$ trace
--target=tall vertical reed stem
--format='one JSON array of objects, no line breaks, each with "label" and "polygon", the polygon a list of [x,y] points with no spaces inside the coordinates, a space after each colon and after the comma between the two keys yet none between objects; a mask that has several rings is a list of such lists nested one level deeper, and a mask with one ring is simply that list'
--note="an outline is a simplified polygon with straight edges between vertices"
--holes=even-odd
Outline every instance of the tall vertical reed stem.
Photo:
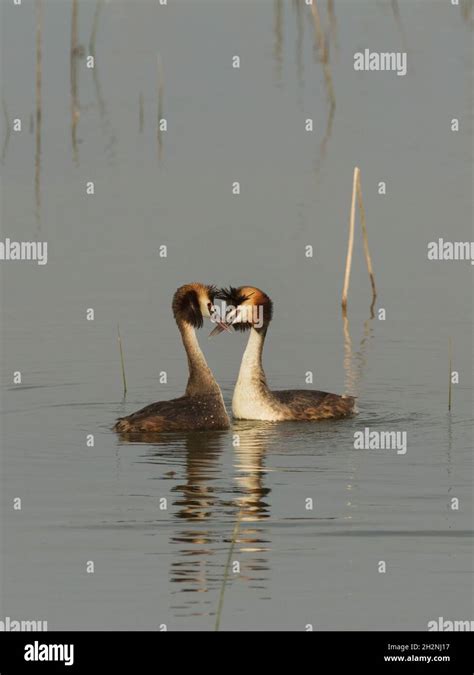
[{"label": "tall vertical reed stem", "polygon": [[349,228],[348,247],[347,252],[345,273],[343,290],[342,295],[342,306],[344,312],[347,308],[347,296],[349,287],[354,241],[355,216],[357,185],[360,171],[358,167],[355,167],[353,177],[353,185],[351,205],[350,213]]}]

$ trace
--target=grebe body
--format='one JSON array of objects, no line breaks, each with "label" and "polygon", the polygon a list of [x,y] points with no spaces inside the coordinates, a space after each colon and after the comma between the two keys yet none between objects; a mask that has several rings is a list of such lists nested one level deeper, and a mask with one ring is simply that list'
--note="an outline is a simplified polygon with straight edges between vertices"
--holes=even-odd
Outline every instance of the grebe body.
[{"label": "grebe body", "polygon": [[189,376],[185,394],[179,398],[153,403],[132,414],[117,420],[113,430],[123,434],[158,432],[218,430],[229,429],[230,423],[220,388],[213,375],[200,348],[196,334],[196,329],[202,326],[204,317],[210,318],[215,294],[215,287],[196,283],[181,286],[174,295],[172,305],[173,313],[179,329],[188,360]]},{"label": "grebe body", "polygon": [[[273,304],[270,298],[258,288],[245,286],[246,287],[223,289],[216,295],[232,307],[227,322],[237,330],[250,330],[250,336],[243,356],[239,373],[233,396],[232,407],[233,414],[236,419],[276,421],[313,421],[327,419],[338,419],[354,414],[355,399],[351,396],[339,395],[323,391],[311,390],[290,390],[272,391],[268,386],[262,364],[262,355],[266,334],[273,315]],[[219,324],[212,333],[221,332],[223,328]]]}]

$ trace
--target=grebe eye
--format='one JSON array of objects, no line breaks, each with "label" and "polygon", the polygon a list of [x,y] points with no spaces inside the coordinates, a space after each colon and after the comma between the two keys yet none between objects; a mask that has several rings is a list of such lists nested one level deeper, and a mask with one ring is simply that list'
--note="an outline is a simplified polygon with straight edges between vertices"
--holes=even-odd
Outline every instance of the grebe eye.
[{"label": "grebe eye", "polygon": [[211,312],[212,308],[212,303],[209,302],[207,305],[208,311]]}]

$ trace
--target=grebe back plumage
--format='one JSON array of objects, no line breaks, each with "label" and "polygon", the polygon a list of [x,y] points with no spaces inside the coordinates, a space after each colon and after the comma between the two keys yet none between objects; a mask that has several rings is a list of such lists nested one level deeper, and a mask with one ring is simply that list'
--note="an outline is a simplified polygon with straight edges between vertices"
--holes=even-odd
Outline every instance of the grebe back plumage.
[{"label": "grebe back plumage", "polygon": [[173,314],[179,329],[188,360],[189,374],[185,395],[175,399],[153,403],[132,414],[117,420],[114,430],[123,434],[130,434],[153,432],[218,430],[229,428],[230,423],[220,388],[213,375],[200,348],[195,330],[203,325],[203,318],[211,316],[216,289],[212,286],[194,283],[181,286],[174,295],[172,305]]},{"label": "grebe back plumage", "polygon": [[[273,303],[267,294],[255,287],[244,286],[237,288],[223,289],[217,293],[217,297],[224,300],[234,308],[228,322],[237,330],[250,330],[250,336],[242,360],[237,382],[234,391],[232,406],[234,417],[238,419],[277,421],[288,421],[334,419],[346,417],[354,413],[355,398],[348,396],[342,396],[323,391],[309,390],[293,390],[271,391],[268,386],[262,364],[262,355],[266,334],[273,315]],[[219,325],[211,332],[214,334],[222,331],[223,327]],[[257,316],[253,308],[262,308],[261,315]]]}]

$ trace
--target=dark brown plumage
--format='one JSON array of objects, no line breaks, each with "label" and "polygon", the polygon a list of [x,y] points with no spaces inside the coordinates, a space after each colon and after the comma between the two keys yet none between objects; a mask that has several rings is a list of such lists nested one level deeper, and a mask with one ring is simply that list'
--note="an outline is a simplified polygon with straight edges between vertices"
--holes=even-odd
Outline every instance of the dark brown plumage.
[{"label": "dark brown plumage", "polygon": [[173,315],[177,323],[186,322],[195,328],[201,328],[203,325],[203,315],[200,302],[203,298],[209,312],[216,296],[217,290],[215,286],[211,285],[205,285],[198,283],[193,283],[184,285],[177,289],[173,297],[172,304]]},{"label": "dark brown plumage", "polygon": [[271,391],[272,397],[278,401],[281,405],[282,409],[286,408],[288,413],[288,419],[297,420],[306,420],[337,419],[346,417],[354,412],[355,398],[350,396],[342,396],[330,393],[314,390],[283,390],[281,391]]},{"label": "dark brown plumage", "polygon": [[223,429],[229,428],[230,424],[221,391],[212,373],[198,344],[195,329],[202,326],[204,316],[210,317],[215,294],[215,287],[196,283],[181,286],[173,296],[172,310],[180,332],[188,360],[189,374],[185,395],[175,399],[153,403],[132,414],[117,420],[114,430],[122,434],[129,434],[176,431],[197,431]]},{"label": "dark brown plumage", "polygon": [[[227,305],[235,308],[242,307],[262,307],[263,321],[264,325],[268,326],[273,317],[273,302],[266,293],[254,287],[243,286],[236,288],[230,286],[227,288],[218,289],[215,294],[216,298],[224,300]],[[252,321],[239,321],[231,324],[236,331],[246,331],[253,327]]]},{"label": "dark brown plumage", "polygon": [[191,431],[216,430],[229,428],[229,419],[226,411],[222,409],[220,394],[202,394],[204,395],[183,396],[175,399],[153,403],[134,413],[118,420],[115,426],[115,430],[122,433],[182,431],[184,430]]}]

